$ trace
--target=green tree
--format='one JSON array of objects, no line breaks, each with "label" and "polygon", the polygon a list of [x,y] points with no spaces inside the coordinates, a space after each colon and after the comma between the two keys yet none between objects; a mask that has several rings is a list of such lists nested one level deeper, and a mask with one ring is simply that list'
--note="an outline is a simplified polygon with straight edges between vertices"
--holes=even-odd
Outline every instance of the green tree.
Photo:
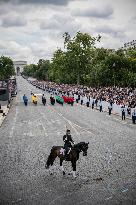
[{"label": "green tree", "polygon": [[93,37],[86,33],[77,32],[76,36],[72,39],[69,38],[68,34],[66,34],[64,44],[66,46],[67,50],[66,54],[68,63],[70,66],[70,70],[73,71],[74,76],[76,76],[76,80],[77,84],[80,84],[80,82],[83,82],[84,77],[83,77],[90,69],[91,62],[94,55],[95,43],[95,42],[100,40],[100,36],[96,37],[98,38]]},{"label": "green tree", "polygon": [[[108,81],[107,76],[110,77],[107,74],[108,73],[108,69],[106,65],[105,64],[106,57],[108,57],[110,53],[107,49],[101,48],[95,48],[94,51],[94,53],[92,57],[91,65],[89,73],[87,76],[88,76],[88,82],[89,80],[89,75],[90,77],[90,81],[89,85],[95,86],[104,85],[104,81],[106,85],[107,83],[108,85],[109,79]],[[105,77],[106,74],[106,78]],[[86,83],[86,80],[85,81]]]},{"label": "green tree", "polygon": [[3,80],[8,79],[13,75],[15,75],[15,72],[13,62],[11,59],[11,58],[3,56],[1,56],[0,59],[0,80]]},{"label": "green tree", "polygon": [[50,66],[49,76],[51,79],[52,80],[58,83],[62,83],[63,82],[67,83],[68,81],[67,77],[68,72],[66,68],[67,63],[65,62],[67,61],[66,58],[66,53],[64,52],[60,49],[56,50],[53,56],[52,61],[51,68]]},{"label": "green tree", "polygon": [[136,48],[134,49],[128,49],[124,52],[126,52],[126,56],[132,60],[136,60]]},{"label": "green tree", "polygon": [[40,59],[38,63],[37,69],[35,75],[38,79],[47,80],[48,80],[48,73],[50,66],[50,61],[48,60]]},{"label": "green tree", "polygon": [[114,53],[113,53],[106,57],[105,61],[105,65],[108,69],[110,73],[110,85],[123,86],[125,85],[125,80],[126,72],[124,76],[124,71],[130,72],[129,71],[130,67],[130,63],[129,59],[126,58],[125,55],[118,53],[118,51]]},{"label": "green tree", "polygon": [[38,66],[34,64],[29,64],[31,65],[26,65],[24,68],[24,72],[23,70],[22,74],[29,77],[36,77],[36,72],[38,68]]}]

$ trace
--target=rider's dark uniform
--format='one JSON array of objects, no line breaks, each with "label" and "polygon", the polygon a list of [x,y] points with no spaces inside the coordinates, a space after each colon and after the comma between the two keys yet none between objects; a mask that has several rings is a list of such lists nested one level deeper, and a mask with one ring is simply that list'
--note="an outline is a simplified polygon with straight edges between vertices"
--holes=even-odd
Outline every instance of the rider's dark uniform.
[{"label": "rider's dark uniform", "polygon": [[65,151],[66,149],[65,156],[66,158],[69,150],[70,147],[71,149],[72,145],[71,143],[75,144],[74,143],[74,142],[71,136],[70,131],[71,130],[67,130],[66,133],[67,134],[63,136],[63,141],[65,142],[64,147]]}]

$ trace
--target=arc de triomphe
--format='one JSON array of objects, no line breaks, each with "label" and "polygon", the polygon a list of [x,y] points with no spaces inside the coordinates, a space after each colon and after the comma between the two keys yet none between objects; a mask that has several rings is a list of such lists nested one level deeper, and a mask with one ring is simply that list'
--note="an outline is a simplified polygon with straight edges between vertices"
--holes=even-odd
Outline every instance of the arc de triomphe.
[{"label": "arc de triomphe", "polygon": [[28,65],[27,64],[27,61],[14,61],[13,64],[14,62],[15,73],[18,75],[20,75],[21,72],[23,72],[24,66]]}]

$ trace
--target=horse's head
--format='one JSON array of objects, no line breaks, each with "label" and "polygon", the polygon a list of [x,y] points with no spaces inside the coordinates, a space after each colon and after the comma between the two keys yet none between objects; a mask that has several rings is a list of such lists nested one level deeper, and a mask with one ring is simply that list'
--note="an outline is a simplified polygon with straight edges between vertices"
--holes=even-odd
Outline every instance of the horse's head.
[{"label": "horse's head", "polygon": [[79,145],[80,150],[83,151],[83,156],[87,156],[87,153],[89,141],[88,143],[82,142],[80,142]]}]

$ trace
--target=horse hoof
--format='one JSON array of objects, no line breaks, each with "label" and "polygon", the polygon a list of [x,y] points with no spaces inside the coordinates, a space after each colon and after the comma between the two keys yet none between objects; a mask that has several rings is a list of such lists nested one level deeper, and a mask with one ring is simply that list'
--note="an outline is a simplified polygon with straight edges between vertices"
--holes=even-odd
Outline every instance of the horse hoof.
[{"label": "horse hoof", "polygon": [[77,177],[78,176],[73,176],[73,179],[76,179]]},{"label": "horse hoof", "polygon": [[45,168],[48,169],[49,169],[49,166],[46,165]]},{"label": "horse hoof", "polygon": [[75,173],[75,171],[73,171],[73,178],[76,178],[77,177]]}]

